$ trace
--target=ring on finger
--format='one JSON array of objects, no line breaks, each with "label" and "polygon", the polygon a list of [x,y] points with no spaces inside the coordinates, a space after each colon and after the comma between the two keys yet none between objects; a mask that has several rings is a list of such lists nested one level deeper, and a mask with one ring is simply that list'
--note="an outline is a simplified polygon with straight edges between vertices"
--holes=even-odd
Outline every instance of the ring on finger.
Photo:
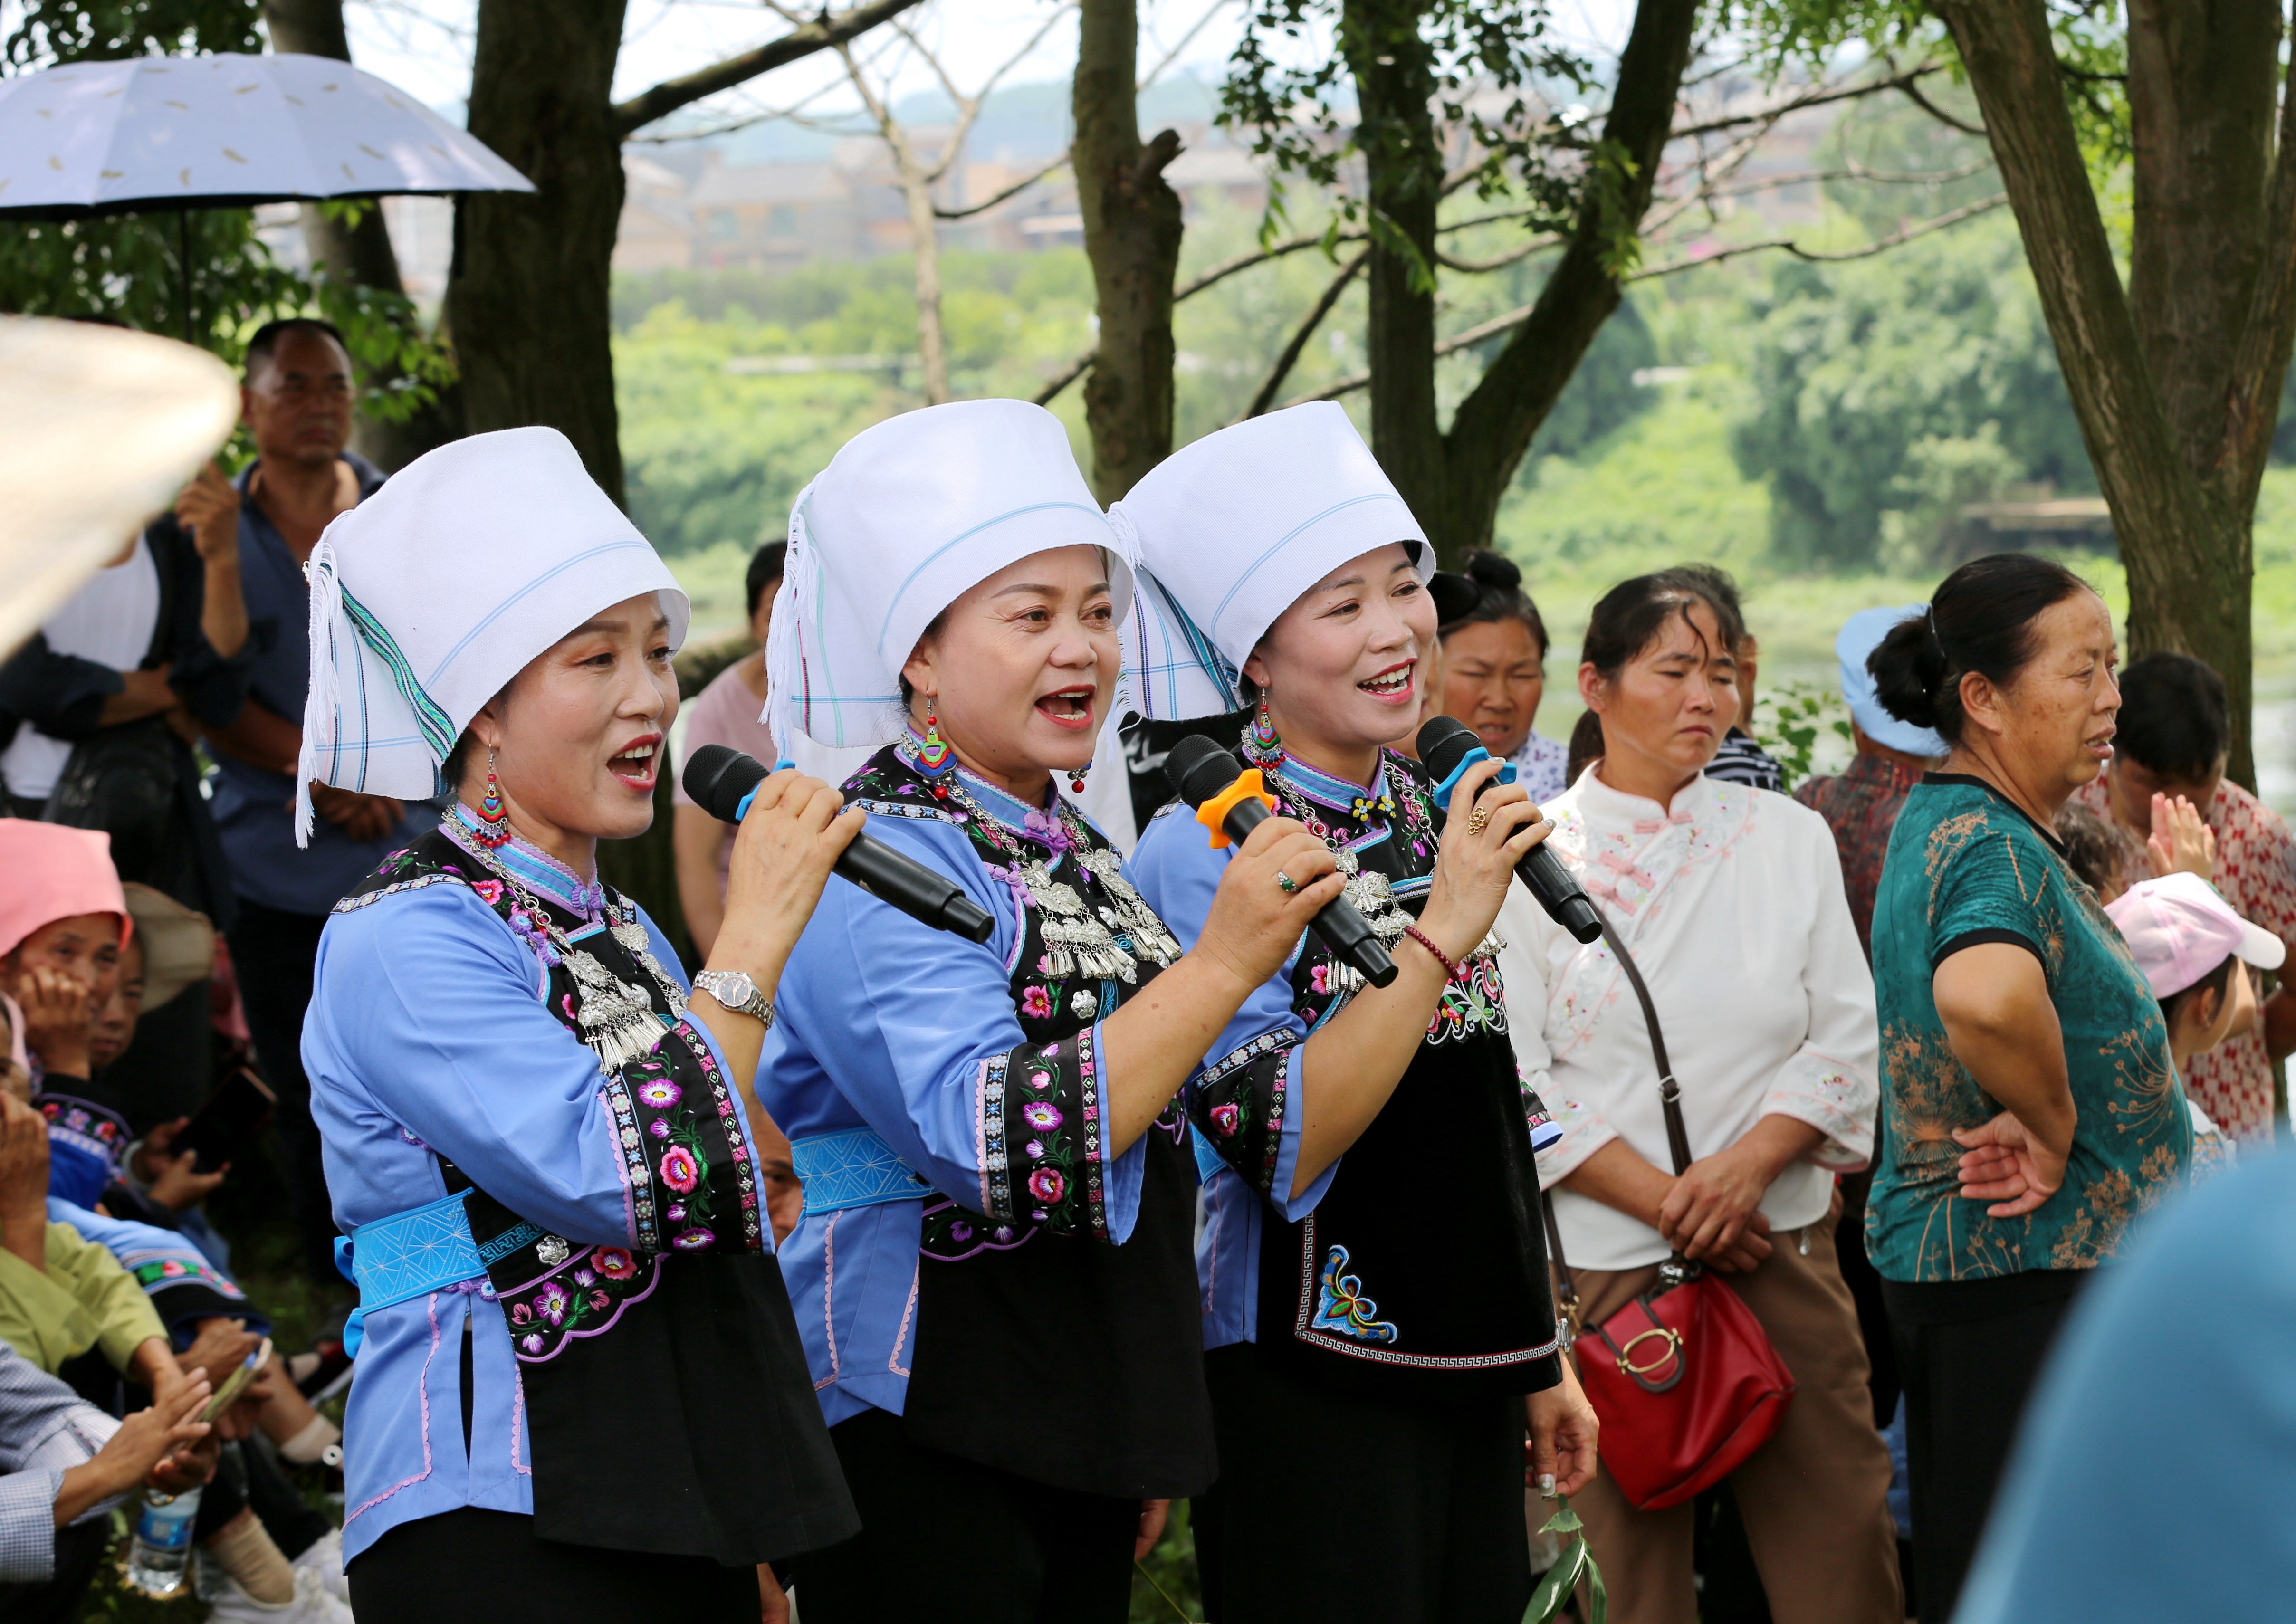
[{"label": "ring on finger", "polygon": [[1283,870],[1279,869],[1275,875],[1275,882],[1282,890],[1287,894],[1295,893],[1299,889],[1298,884]]},{"label": "ring on finger", "polygon": [[1489,811],[1485,808],[1478,804],[1472,810],[1467,821],[1467,831],[1470,835],[1480,835],[1488,825],[1489,819]]}]

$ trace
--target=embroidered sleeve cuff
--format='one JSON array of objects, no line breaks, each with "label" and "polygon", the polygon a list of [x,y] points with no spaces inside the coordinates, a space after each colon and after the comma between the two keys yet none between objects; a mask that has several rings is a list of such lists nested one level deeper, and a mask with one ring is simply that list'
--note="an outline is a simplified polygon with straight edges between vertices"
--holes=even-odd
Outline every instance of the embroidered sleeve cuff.
[{"label": "embroidered sleeve cuff", "polygon": [[1302,1097],[1305,1046],[1294,1046],[1285,1055],[1283,1074],[1288,1108],[1283,1111],[1278,1151],[1267,1197],[1286,1224],[1299,1222],[1315,1210],[1328,1190],[1345,1157],[1335,1158],[1308,1186],[1295,1196],[1292,1193],[1296,1176],[1305,1113],[1296,1106]]},{"label": "embroidered sleeve cuff", "polygon": [[[993,1221],[1030,1220],[1053,1231],[1110,1241],[1122,1238],[1111,1231],[1097,1025],[1054,1044],[1024,1044],[989,1061],[983,1070],[980,1095],[983,1140],[981,1211]],[[1138,1174],[1134,1170],[1132,1209],[1136,1211]]]},{"label": "embroidered sleeve cuff", "polygon": [[1544,1103],[1553,1128],[1560,1129],[1559,1139],[1550,1131],[1543,1136],[1549,1140],[1548,1147],[1536,1152],[1536,1165],[1541,1189],[1553,1190],[1605,1144],[1620,1136],[1608,1120],[1588,1103],[1564,1093],[1551,1090],[1542,1095],[1526,1088],[1527,1100]]},{"label": "embroidered sleeve cuff", "polygon": [[[1161,1131],[1164,1123],[1178,1120],[1177,1105],[1168,1106],[1163,1117],[1121,1154],[1110,1159],[1105,1138],[1102,1142],[1103,1176],[1104,1180],[1106,1238],[1119,1245],[1129,1240],[1136,1223],[1146,1162],[1148,1135]],[[1103,1123],[1108,1120],[1108,1071],[1103,1060],[1093,1079],[1096,1120]],[[1100,1035],[1101,1024],[1095,1023],[1095,1033]]]},{"label": "embroidered sleeve cuff", "polygon": [[1818,1129],[1826,1137],[1804,1158],[1826,1170],[1840,1173],[1860,1172],[1871,1164],[1877,1089],[1860,1071],[1808,1050],[1788,1062],[1774,1080],[1763,1102],[1762,1113],[1790,1117]]},{"label": "embroidered sleeve cuff", "polygon": [[763,1251],[765,1243],[755,1167],[746,1124],[714,1046],[694,1023],[681,1020],[648,1054],[624,1065],[605,1081],[603,1091],[628,1195],[631,1244],[638,1251]]},{"label": "embroidered sleeve cuff", "polygon": [[1290,1160],[1297,1161],[1297,1125],[1286,1132],[1300,1076],[1297,1056],[1305,1052],[1297,1033],[1286,1027],[1261,1033],[1202,1070],[1190,1090],[1190,1112],[1196,1128],[1214,1151],[1257,1193],[1268,1197],[1279,1188],[1288,1193],[1288,1181],[1279,1185],[1278,1173],[1290,1139]]}]

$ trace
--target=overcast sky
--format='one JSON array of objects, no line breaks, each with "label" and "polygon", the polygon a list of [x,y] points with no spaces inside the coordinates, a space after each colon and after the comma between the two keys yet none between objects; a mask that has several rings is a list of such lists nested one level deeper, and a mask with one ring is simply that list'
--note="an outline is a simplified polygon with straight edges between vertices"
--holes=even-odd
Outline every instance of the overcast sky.
[{"label": "overcast sky", "polygon": [[[350,0],[347,7],[357,63],[436,105],[459,104],[467,91],[476,0]],[[788,25],[756,0],[629,0],[628,22],[614,87],[619,98],[787,32]],[[971,90],[1018,51],[1053,10],[1047,0],[926,0],[920,29],[961,89]],[[1244,8],[1237,0],[1142,0],[1144,71],[1179,45],[1175,68],[1217,78],[1234,43]],[[734,115],[807,100],[808,111],[846,111],[855,105],[833,56],[820,55],[787,67],[711,105]],[[1552,0],[1557,32],[1605,56],[1617,50],[1631,19],[1633,0]],[[1075,29],[1072,13],[1062,21],[1003,81],[1015,83],[1064,79],[1075,63]],[[887,58],[898,95],[933,89],[931,72],[920,61]]]}]

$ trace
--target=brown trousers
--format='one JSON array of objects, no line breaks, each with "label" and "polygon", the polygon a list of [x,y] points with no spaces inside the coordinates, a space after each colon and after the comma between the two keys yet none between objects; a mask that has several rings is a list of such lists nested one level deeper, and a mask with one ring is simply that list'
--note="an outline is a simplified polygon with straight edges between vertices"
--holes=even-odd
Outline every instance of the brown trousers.
[{"label": "brown trousers", "polygon": [[[1769,1440],[1729,1479],[1775,1624],[1903,1624],[1904,1609],[1892,1521],[1885,1500],[1892,1472],[1886,1447],[1873,1424],[1866,1360],[1851,1297],[1835,1260],[1833,1214],[1803,1230],[1774,1234],[1772,1255],[1750,1275],[1719,1275],[1760,1321],[1798,1384],[1782,1425]],[[1693,1503],[1650,1513],[1634,1509],[1607,1472],[1601,1472],[1574,1501],[1607,1589],[1611,1624],[1695,1624],[1699,1612],[1693,1583]],[[1572,1270],[1586,1322],[1598,1325],[1657,1281],[1654,1266],[1627,1271]],[[1529,1505],[1535,1529],[1554,1507],[1533,1494]]]}]

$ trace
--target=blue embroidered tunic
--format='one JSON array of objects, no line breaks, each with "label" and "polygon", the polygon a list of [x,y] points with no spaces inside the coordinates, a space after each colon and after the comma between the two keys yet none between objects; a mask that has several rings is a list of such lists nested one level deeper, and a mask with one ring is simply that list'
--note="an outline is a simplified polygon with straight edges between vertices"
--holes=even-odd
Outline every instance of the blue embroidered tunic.
[{"label": "blue embroidered tunic", "polygon": [[[602,1349],[636,1349],[628,1398],[638,1435],[613,1470],[545,1485],[545,1512],[571,1494],[592,1519],[614,1495],[632,1509],[626,1526],[606,1508],[586,1541],[623,1548],[699,1550],[729,1562],[788,1554],[847,1537],[855,1524],[813,1411],[797,1383],[794,1330],[781,1317],[799,1421],[790,1449],[817,1444],[831,1480],[802,1484],[803,1505],[785,1505],[782,1462],[718,1460],[689,1407],[709,1393],[709,1366],[757,1348],[680,1305],[672,1270],[763,1267],[772,1319],[786,1310],[759,1210],[741,1114],[708,1028],[679,1017],[685,984],[672,949],[644,915],[518,842],[484,856],[449,841],[447,826],[393,857],[339,907],[323,934],[302,1046],[339,1225],[348,1233],[474,1186],[466,1217],[488,1270],[366,1313],[346,1427],[345,1557],[351,1560],[398,1523],[467,1506],[535,1513],[537,1421],[567,1393],[562,1369],[596,1383]],[[628,1009],[644,1036],[626,1045],[569,1029],[583,1011]],[[520,1251],[492,1247],[481,1227],[481,1199],[521,1218]],[[766,1392],[780,1372],[743,1368],[714,1378]],[[627,986],[629,976],[674,978],[678,1001]],[[721,1431],[742,1443],[750,1416],[735,1403]],[[724,1296],[701,1306],[742,1321],[745,1301]],[[662,1500],[688,1531],[661,1537]],[[648,1480],[661,1455],[683,1475]],[[600,962],[619,967],[619,988],[599,982]],[[570,972],[573,944],[597,956]],[[535,1275],[512,1292],[504,1267]],[[625,938],[645,944],[644,957],[619,951]],[[648,1444],[644,1429],[677,1435]]]},{"label": "blue embroidered tunic", "polygon": [[[1178,1106],[1120,1155],[1111,1156],[1098,1129],[1108,1103],[1100,1024],[1120,1003],[1119,980],[1086,938],[1140,947],[1121,967],[1125,992],[1160,967],[1140,939],[1153,937],[1168,960],[1179,951],[1132,890],[1120,856],[1069,806],[1029,807],[958,767],[938,778],[917,770],[914,742],[882,751],[846,791],[872,812],[871,833],[953,878],[996,922],[985,945],[922,926],[843,882],[832,882],[780,983],[777,1019],[758,1077],[760,1103],[791,1137],[808,1191],[807,1213],[783,1245],[783,1262],[824,1417],[833,1425],[871,1407],[918,1420],[912,1382],[923,1314],[955,1300],[922,1271],[979,1271],[972,1259],[1027,1258],[1054,1292],[1096,1267],[1063,1248],[1174,1249],[1176,1325],[1174,1350],[1201,1407],[1201,1375],[1193,1369],[1187,1251],[1193,1174]],[[915,1196],[827,1209],[843,1182],[818,1159],[860,1130],[874,1136],[895,1177],[919,1178]],[[1054,1435],[1009,1464],[1037,1480],[1084,1489],[1096,1448]],[[1046,1300],[1036,1342],[1048,1357],[1085,1324]],[[1144,1209],[1162,1213],[1173,1233],[1135,1235]],[[1046,1392],[1046,1434],[1074,1432],[1052,1415],[1059,1404]],[[998,1289],[1025,1318],[1017,1274]],[[1066,1476],[1048,1462],[1066,1448],[1077,1471]]]}]

